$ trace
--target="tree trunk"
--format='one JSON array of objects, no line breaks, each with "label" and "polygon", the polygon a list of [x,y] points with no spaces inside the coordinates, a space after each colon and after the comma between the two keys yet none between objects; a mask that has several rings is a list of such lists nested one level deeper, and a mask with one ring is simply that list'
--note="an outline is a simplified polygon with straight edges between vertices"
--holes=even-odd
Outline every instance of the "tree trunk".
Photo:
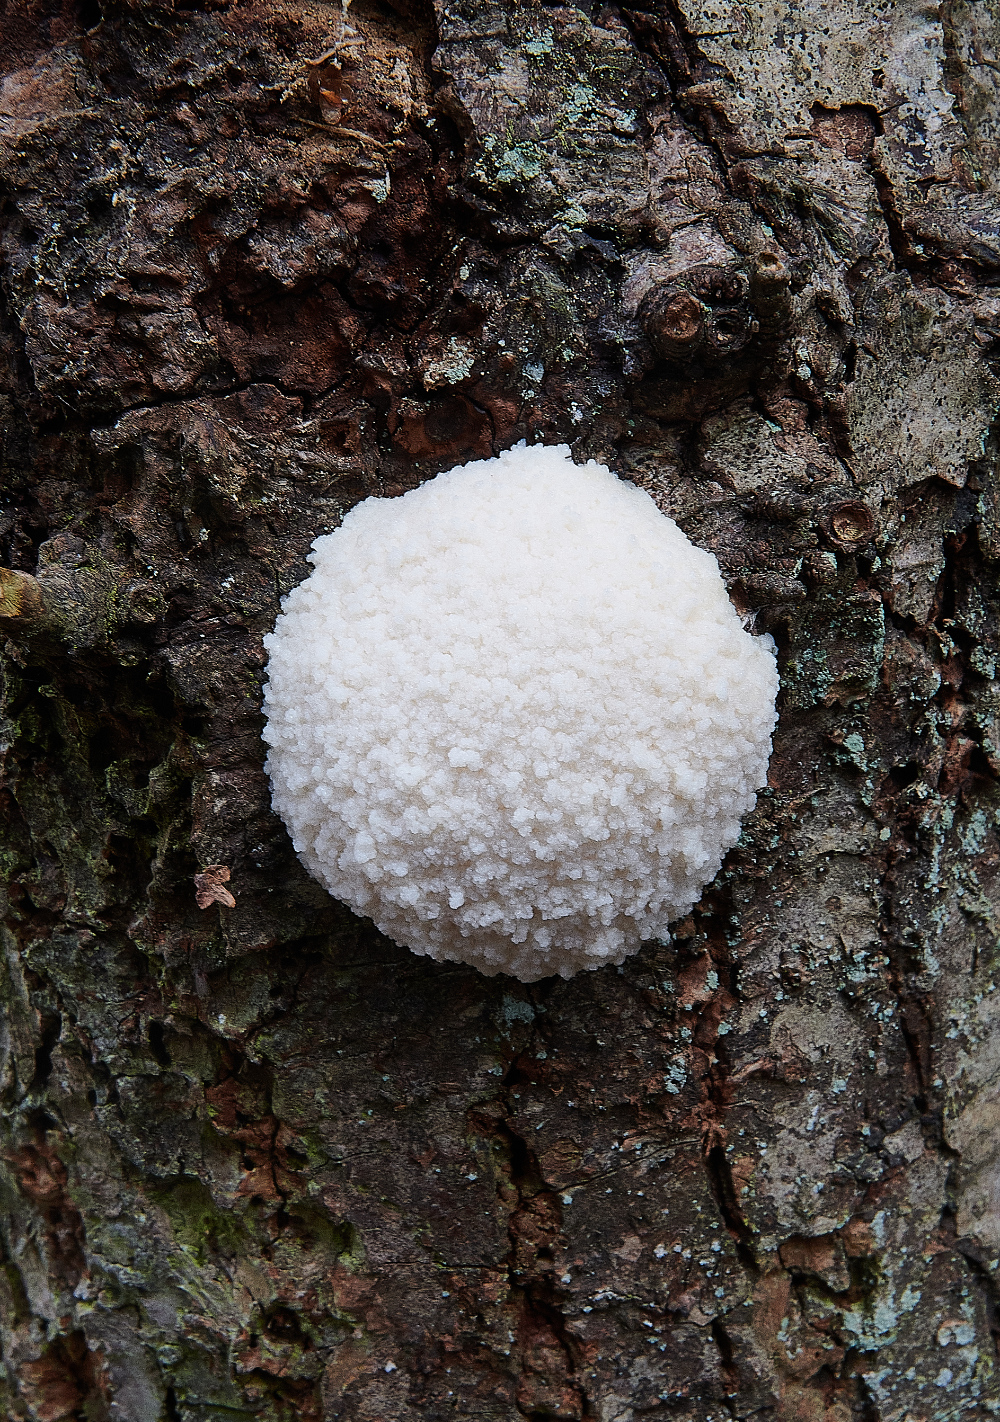
[{"label": "tree trunk", "polygon": [[[801,1422],[984,1420],[1000,1408],[994,1332],[1000,1221],[996,920],[1000,892],[997,697],[1000,531],[994,421],[1000,273],[1000,18],[990,2],[650,0],[650,9],[414,0],[215,3],[0,0],[4,692],[3,1142],[0,1406],[10,1419],[169,1422],[666,1417],[709,1422],[756,1413]],[[317,537],[363,496],[388,496],[522,439],[569,443],[639,484],[720,562],[736,604],[778,640],[783,691],[768,790],[696,911],[625,966],[532,985],[416,958],[328,897],[303,871],[270,808],[261,737],[262,640]]]}]

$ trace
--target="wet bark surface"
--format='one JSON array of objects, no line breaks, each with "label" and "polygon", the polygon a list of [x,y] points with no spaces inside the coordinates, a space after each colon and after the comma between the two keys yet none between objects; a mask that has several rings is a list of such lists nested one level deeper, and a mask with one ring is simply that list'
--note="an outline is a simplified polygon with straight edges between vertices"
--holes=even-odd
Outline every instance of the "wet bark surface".
[{"label": "wet bark surface", "polygon": [[[805,1422],[986,1419],[1000,1407],[994,1336],[1000,1221],[996,920],[1000,900],[996,409],[1000,25],[993,5],[768,0],[760,7],[677,0],[640,8],[357,0],[346,19],[337,2],[168,5],[0,0],[3,811],[1,1405],[10,1419],[220,1422],[224,1419],[719,1419],[757,1414]],[[413,957],[310,882],[269,806],[261,737],[262,642],[310,547],[362,497],[388,496],[522,439],[566,442],[639,484],[720,562],[735,602],[778,642],[783,689],[769,788],[693,915],[625,966],[529,986]]]}]

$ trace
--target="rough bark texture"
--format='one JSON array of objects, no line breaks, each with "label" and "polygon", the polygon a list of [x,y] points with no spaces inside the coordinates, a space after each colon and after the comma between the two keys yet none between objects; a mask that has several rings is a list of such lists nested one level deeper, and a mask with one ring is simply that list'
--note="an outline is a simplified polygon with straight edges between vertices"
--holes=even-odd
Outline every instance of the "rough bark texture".
[{"label": "rough bark texture", "polygon": [[[1000,20],[992,2],[658,0],[648,8],[357,0],[345,23],[338,0],[249,0],[172,9],[149,0],[0,0],[2,603],[5,702],[2,1225],[0,1410],[11,1419],[170,1422],[665,1417],[701,1422],[757,1413],[804,1422],[987,1419],[1000,1409],[994,1330],[1000,1223],[997,636],[1000,499],[992,424],[997,393]],[[310,545],[362,496],[387,495],[520,439],[568,440],[642,486],[722,563],[734,599],[779,641],[783,690],[770,787],[698,910],[624,967],[530,986],[416,959],[329,899],[305,876],[269,806],[261,739],[262,640]]]}]

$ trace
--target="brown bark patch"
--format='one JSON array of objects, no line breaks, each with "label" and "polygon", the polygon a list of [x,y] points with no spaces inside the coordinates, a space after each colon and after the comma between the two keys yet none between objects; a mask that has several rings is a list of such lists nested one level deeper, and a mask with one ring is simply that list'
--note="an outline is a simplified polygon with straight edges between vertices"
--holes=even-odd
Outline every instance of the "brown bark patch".
[{"label": "brown bark patch", "polygon": [[102,1356],[91,1350],[82,1331],[78,1330],[57,1340],[37,1359],[21,1364],[16,1373],[19,1394],[31,1410],[35,1422],[57,1422],[86,1415],[89,1422],[104,1422],[109,1415],[107,1383]]}]

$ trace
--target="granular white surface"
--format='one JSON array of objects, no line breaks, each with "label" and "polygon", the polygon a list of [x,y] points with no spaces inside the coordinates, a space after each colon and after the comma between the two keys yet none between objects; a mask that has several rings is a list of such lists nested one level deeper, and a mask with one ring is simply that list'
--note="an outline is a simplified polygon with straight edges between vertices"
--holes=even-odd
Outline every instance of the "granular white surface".
[{"label": "granular white surface", "polygon": [[273,801],[305,866],[334,895],[415,953],[471,963],[488,975],[504,971],[526,981],[619,962],[688,911],[717,871],[764,781],[774,725],[777,676],[772,643],[744,632],[712,555],[695,547],[648,496],[595,463],[575,467],[567,447],[521,447],[439,476],[398,500],[367,499],[312,547],[313,573],[287,597],[271,637],[265,707]]}]

